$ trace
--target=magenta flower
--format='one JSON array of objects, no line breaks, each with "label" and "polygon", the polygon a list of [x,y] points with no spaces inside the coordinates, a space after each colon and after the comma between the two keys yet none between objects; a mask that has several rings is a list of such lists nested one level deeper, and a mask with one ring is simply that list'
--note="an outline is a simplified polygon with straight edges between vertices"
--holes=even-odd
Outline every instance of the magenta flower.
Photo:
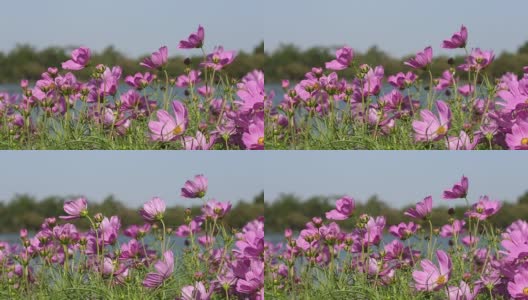
[{"label": "magenta flower", "polygon": [[472,300],[476,299],[476,298],[479,293],[480,287],[476,285],[475,286],[472,291],[471,289],[467,283],[463,281],[461,281],[459,287],[453,286],[449,286],[447,289],[447,295],[449,298],[449,300]]},{"label": "magenta flower", "polygon": [[519,121],[512,126],[511,133],[506,134],[506,143],[511,150],[528,150],[528,122],[524,121]]},{"label": "magenta flower", "polygon": [[437,250],[436,254],[438,259],[438,267],[434,265],[432,261],[425,259],[420,262],[421,270],[417,270],[413,271],[412,276],[414,280],[415,284],[415,288],[420,291],[433,291],[438,290],[445,286],[449,279],[451,273],[452,265],[450,257],[442,250]]},{"label": "magenta flower", "polygon": [[140,64],[141,65],[150,69],[156,69],[161,68],[165,66],[168,60],[168,50],[167,46],[163,46],[157,51],[152,53],[150,57],[145,58]]},{"label": "magenta flower", "polygon": [[399,89],[404,89],[410,86],[414,83],[417,78],[416,74],[415,74],[411,72],[403,73],[404,72],[400,72],[395,75],[389,76],[388,79],[388,83],[395,87]]},{"label": "magenta flower", "polygon": [[326,69],[333,70],[342,70],[348,68],[354,57],[354,54],[353,49],[347,46],[344,46],[336,51],[336,59],[326,63],[325,65]]},{"label": "magenta flower", "polygon": [[204,38],[204,29],[200,24],[196,33],[191,33],[188,38],[187,40],[181,40],[179,43],[178,47],[182,49],[185,49],[200,48],[203,46]]},{"label": "magenta flower", "polygon": [[87,204],[87,200],[82,197],[75,200],[73,200],[65,202],[63,207],[64,211],[69,215],[67,216],[60,216],[61,219],[67,220],[71,220],[83,217],[86,217],[88,214]]},{"label": "magenta flower", "polygon": [[145,88],[154,80],[154,76],[151,73],[147,72],[143,74],[138,72],[133,76],[127,76],[125,79],[125,83],[132,87],[136,89],[141,90]]},{"label": "magenta flower", "polygon": [[188,123],[187,110],[183,104],[176,100],[172,102],[172,106],[174,113],[174,118],[170,116],[168,112],[164,110],[158,110],[156,113],[158,121],[151,120],[148,124],[149,128],[151,132],[150,137],[151,135],[152,140],[163,141],[170,141],[174,140],[183,134],[185,131]]},{"label": "magenta flower", "polygon": [[206,62],[201,64],[205,67],[207,67],[217,71],[219,71],[225,67],[233,62],[236,55],[236,51],[224,51],[224,47],[220,46],[215,48],[213,52],[206,57]]},{"label": "magenta flower", "polygon": [[440,117],[436,117],[430,110],[424,109],[420,111],[420,115],[422,120],[414,120],[412,124],[413,128],[415,132],[415,139],[418,141],[434,141],[438,140],[442,138],[446,135],[448,131],[450,126],[451,116],[451,112],[449,106],[444,102],[439,99],[436,103],[437,108],[439,116]]},{"label": "magenta flower", "polygon": [[479,48],[475,48],[477,49],[472,50],[471,54],[467,57],[465,63],[456,68],[466,71],[479,71],[485,68],[490,65],[493,61],[495,57],[493,51],[483,51]]},{"label": "magenta flower", "polygon": [[200,78],[201,72],[196,70],[192,70],[190,71],[189,71],[188,75],[182,75],[178,76],[177,81],[176,79],[175,85],[182,88],[194,85],[199,82],[200,82]]},{"label": "magenta flower", "polygon": [[433,197],[429,196],[422,201],[417,203],[415,207],[412,207],[407,210],[404,214],[405,215],[413,218],[420,219],[424,219],[428,218],[428,217],[432,211],[432,198]]},{"label": "magenta flower", "polygon": [[242,136],[242,140],[247,149],[254,150],[264,150],[264,122],[259,121],[254,123],[250,124],[248,128],[248,132],[245,132]]},{"label": "magenta flower", "polygon": [[444,40],[442,44],[442,48],[450,49],[463,48],[466,46],[468,35],[467,28],[463,25],[462,24],[460,31],[453,34],[450,40]]},{"label": "magenta flower", "polygon": [[334,209],[328,212],[326,212],[326,218],[332,220],[345,220],[349,218],[353,213],[355,209],[355,200],[347,196],[344,196],[336,201],[336,209]]},{"label": "magenta flower", "polygon": [[467,134],[465,131],[461,131],[459,137],[453,136],[448,137],[446,141],[446,145],[449,150],[474,150],[477,145],[479,142],[479,137],[475,136],[472,142],[471,139]]},{"label": "magenta flower", "polygon": [[520,268],[519,272],[513,276],[513,281],[508,282],[507,289],[509,295],[515,299],[528,299],[528,269],[524,268]]},{"label": "magenta flower", "polygon": [[473,205],[470,211],[466,212],[466,216],[471,218],[475,218],[481,220],[485,220],[489,217],[495,214],[500,210],[501,206],[500,201],[493,201],[489,200],[488,196],[482,196],[477,203],[473,204]]},{"label": "magenta flower", "polygon": [[206,217],[210,218],[214,220],[221,218],[222,218],[230,211],[232,206],[230,202],[220,202],[213,199],[209,201],[202,207],[202,212],[204,217]]},{"label": "magenta flower", "polygon": [[72,59],[62,63],[62,68],[66,70],[73,70],[75,71],[84,69],[89,62],[91,54],[90,49],[85,47],[80,47],[80,48],[73,50],[72,55],[71,53]]},{"label": "magenta flower", "polygon": [[146,221],[151,223],[157,221],[161,220],[163,219],[166,206],[165,202],[161,199],[157,197],[154,197],[149,201],[145,203],[139,213],[143,218]]},{"label": "magenta flower", "polygon": [[181,291],[182,296],[181,299],[184,300],[207,300],[211,299],[211,294],[212,296],[213,289],[210,289],[208,292],[202,282],[197,282],[193,285],[191,285],[183,287]]},{"label": "magenta flower", "polygon": [[184,185],[184,186],[181,190],[181,196],[187,198],[202,198],[205,196],[207,189],[208,185],[208,181],[206,177],[203,175],[196,175],[193,180],[187,180]]},{"label": "magenta flower", "polygon": [[468,190],[468,178],[464,176],[462,176],[461,180],[459,183],[455,183],[455,185],[449,190],[445,190],[443,193],[443,199],[455,199],[464,198],[467,196]]},{"label": "magenta flower", "polygon": [[438,82],[437,86],[436,84],[435,90],[443,90],[453,85],[454,85],[455,81],[453,74],[450,70],[446,70],[442,73],[442,77],[437,80]]},{"label": "magenta flower", "polygon": [[418,52],[415,57],[410,59],[405,62],[404,63],[404,64],[416,69],[425,69],[431,64],[432,60],[433,52],[432,47],[426,47],[423,52]]},{"label": "magenta flower", "polygon": [[410,222],[407,224],[403,222],[397,225],[393,225],[389,227],[389,232],[394,236],[402,240],[405,240],[412,236],[420,227],[420,225],[413,223],[415,222]]},{"label": "magenta flower", "polygon": [[163,255],[162,259],[157,261],[154,265],[156,272],[151,272],[147,274],[143,282],[143,285],[148,288],[154,288],[158,287],[163,284],[163,282],[170,278],[174,271],[174,254],[170,251],[166,251]]},{"label": "magenta flower", "polygon": [[453,224],[449,224],[443,225],[440,231],[439,235],[442,237],[446,238],[459,235],[459,234],[463,232],[463,228],[465,225],[465,221],[461,220],[455,220],[454,219]]},{"label": "magenta flower", "polygon": [[182,143],[183,147],[187,150],[208,150],[214,145],[216,137],[212,136],[210,138],[208,142],[207,139],[203,134],[202,132],[198,131],[196,133],[196,137],[188,136],[187,136],[182,139]]}]

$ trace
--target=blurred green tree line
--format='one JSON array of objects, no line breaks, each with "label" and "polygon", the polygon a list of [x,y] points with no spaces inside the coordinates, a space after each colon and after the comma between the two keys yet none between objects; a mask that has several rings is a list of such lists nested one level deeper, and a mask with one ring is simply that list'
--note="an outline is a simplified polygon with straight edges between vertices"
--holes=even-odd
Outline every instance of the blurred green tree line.
[{"label": "blurred green tree line", "polygon": [[[64,201],[71,199],[73,197],[61,197],[53,196],[40,200],[28,195],[17,195],[7,202],[0,202],[0,233],[9,233],[18,232],[22,227],[34,231],[39,229],[45,218],[50,217],[57,217],[65,214],[63,208]],[[138,212],[139,208],[131,208],[127,206],[122,202],[110,195],[101,202],[96,202],[89,199],[88,208],[90,214],[93,215],[99,212],[106,216],[116,215],[120,217],[123,227],[133,224],[141,224],[144,222]],[[224,218],[224,223],[234,228],[240,228],[250,221],[264,215],[264,193],[262,192],[249,201],[241,201],[233,204],[231,212]],[[186,207],[180,206],[168,206],[165,215],[165,221],[168,226],[175,227],[184,224],[185,212]],[[190,206],[193,216],[199,215],[202,201],[192,201],[194,206]],[[83,220],[75,221],[76,226],[86,229],[89,225],[87,221]]]},{"label": "blurred green tree line", "polygon": [[[303,79],[305,73],[311,70],[312,67],[324,67],[325,62],[335,59],[335,50],[339,47],[313,47],[303,50],[292,44],[283,44],[269,55],[269,61],[266,62],[265,71],[267,82],[277,82],[282,79],[286,79],[298,81]],[[372,66],[381,65],[384,67],[386,75],[390,75],[411,70],[412,69],[402,63],[414,55],[413,53],[402,58],[397,58],[390,55],[376,46],[372,46],[365,52],[361,52],[355,51],[354,61],[358,64],[368,64]],[[498,78],[507,72],[511,72],[521,75],[523,67],[528,65],[528,41],[514,53],[506,52],[496,55],[495,60],[486,70],[487,74],[492,78]],[[453,53],[458,53],[458,55],[452,56],[434,56],[432,67],[432,72],[435,77],[441,76],[442,72],[450,67],[459,65],[463,63],[465,55],[463,50],[454,50]],[[354,74],[354,70],[351,68],[338,72],[347,78],[351,78]],[[449,65],[448,60],[453,59],[453,64]],[[424,75],[426,79],[429,75]],[[418,52],[423,49],[417,49]]]},{"label": "blurred green tree line", "polygon": [[[339,197],[314,196],[307,199],[303,199],[291,194],[283,194],[273,202],[265,201],[265,228],[266,232],[275,233],[282,233],[286,227],[295,230],[300,230],[314,217],[324,217],[325,212],[329,211],[335,208],[335,202]],[[375,195],[364,202],[360,201],[356,201],[356,209],[352,217],[345,221],[338,221],[339,225],[343,228],[350,229],[354,227],[359,216],[365,213],[371,216],[385,216],[387,220],[387,225],[393,225],[402,222],[416,221],[404,215],[404,211],[415,204],[400,209],[394,208]],[[520,219],[528,220],[528,190],[514,202],[502,202],[502,207],[500,211],[489,219],[494,225],[500,228],[505,228],[514,221]],[[433,209],[432,218],[432,222],[435,227],[441,226],[447,223],[449,216],[448,212],[449,206],[443,205]],[[463,218],[466,208],[464,200],[453,200],[449,203],[454,205],[455,213],[453,217],[459,219]]]},{"label": "blurred green tree line", "polygon": [[[0,83],[19,83],[21,79],[27,79],[31,81],[39,80],[41,73],[46,71],[48,67],[56,67],[60,68],[62,62],[70,59],[70,52],[77,47],[50,47],[40,50],[26,44],[17,45],[17,46],[7,53],[0,52]],[[91,60],[92,64],[104,64],[108,66],[113,66],[120,65],[123,69],[123,75],[132,75],[138,72],[144,72],[148,69],[139,65],[145,56],[138,58],[129,58],[112,46],[110,46],[99,52],[92,52],[92,56]],[[264,42],[262,42],[254,48],[252,52],[246,52],[242,51],[238,52],[235,61],[225,69],[231,78],[240,78],[247,73],[255,69],[263,69],[266,59],[264,51]],[[169,57],[169,61],[167,69],[170,76],[177,76],[183,74],[186,67],[184,60],[187,56],[178,55]],[[93,70],[93,66],[80,71],[76,71],[75,74],[78,78],[85,80],[90,76]],[[198,68],[199,63],[203,61],[203,56],[191,56],[191,67]]]},{"label": "blurred green tree line", "polygon": [[[336,47],[327,47],[319,46],[303,49],[291,44],[283,44],[273,51],[265,51],[265,44],[262,42],[250,52],[240,51],[233,64],[225,70],[233,78],[240,78],[248,72],[254,69],[260,69],[265,71],[267,83],[278,83],[281,79],[301,80],[306,72],[310,71],[312,67],[323,67],[325,62],[334,59]],[[5,53],[0,51],[0,83],[17,83],[22,79],[36,80],[40,78],[40,74],[50,66],[59,67],[61,63],[69,59],[70,53],[75,47],[50,47],[40,50],[24,43]],[[373,46],[364,52],[355,51],[355,60],[358,64],[383,65],[387,75],[410,70],[403,62],[415,54],[410,54],[401,58],[394,57],[382,50],[377,46]],[[486,71],[489,76],[496,78],[507,72],[522,74],[522,67],[528,65],[528,41],[515,52],[503,52],[495,57],[495,61]],[[111,66],[120,65],[126,75],[147,71],[138,64],[145,56],[138,58],[129,58],[117,50],[112,45],[92,55],[92,62],[105,64]],[[452,57],[454,66],[462,64],[464,59],[463,50],[454,50],[455,56],[436,56],[433,63],[432,71],[434,76],[440,76],[443,71],[449,68],[448,59]],[[170,57],[168,68],[168,72],[173,76],[182,74],[185,68],[183,61],[187,56],[178,55]],[[75,73],[81,80],[89,77],[91,69],[87,69]],[[203,58],[201,56],[191,57],[192,67],[196,68]],[[350,79],[354,71],[350,68],[339,73]]]}]

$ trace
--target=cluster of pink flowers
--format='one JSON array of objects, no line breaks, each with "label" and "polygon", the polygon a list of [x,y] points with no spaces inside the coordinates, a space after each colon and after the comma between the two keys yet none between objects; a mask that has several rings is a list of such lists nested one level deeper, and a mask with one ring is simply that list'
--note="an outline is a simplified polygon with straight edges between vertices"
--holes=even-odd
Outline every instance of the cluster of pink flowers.
[{"label": "cluster of pink flowers", "polygon": [[[389,91],[382,93],[385,88],[385,74],[383,66],[371,66],[354,62],[354,50],[346,45],[336,51],[336,59],[326,63],[325,68],[315,67],[305,75],[305,79],[291,87],[288,81],[283,81],[284,95],[281,103],[269,110],[271,122],[268,126],[279,139],[291,139],[294,134],[304,134],[303,129],[311,134],[312,123],[299,122],[307,117],[326,119],[330,125],[346,122],[353,125],[347,132],[354,136],[354,126],[362,128],[367,127],[374,136],[389,135],[411,120],[415,143],[430,143],[437,142],[437,148],[455,150],[475,150],[480,144],[483,148],[528,149],[528,102],[528,68],[524,68],[525,75],[521,78],[512,73],[505,74],[495,86],[484,71],[494,61],[494,53],[476,48],[468,52],[463,64],[444,71],[440,78],[433,78],[429,72],[433,61],[433,48],[429,46],[404,63],[414,71],[389,75],[386,82],[393,88]],[[441,46],[447,49],[466,48],[468,35],[467,27],[463,26],[449,40],[445,40]],[[350,80],[339,76],[336,71],[352,68],[355,72],[355,77]],[[421,87],[418,83],[418,79],[425,74],[424,82],[430,81],[429,91],[421,94]],[[486,83],[479,86],[475,83],[482,82]],[[451,113],[455,107],[457,114]]]},{"label": "cluster of pink flowers", "polygon": [[[140,64],[149,70],[125,77],[120,66],[92,65],[90,48],[81,47],[73,51],[70,59],[62,64],[62,70],[51,66],[32,87],[26,79],[21,81],[22,95],[0,94],[0,116],[6,120],[1,126],[15,139],[30,138],[35,135],[48,134],[49,129],[57,130],[54,120],[65,123],[64,128],[74,124],[89,124],[101,129],[110,136],[125,136],[134,124],[148,123],[149,132],[144,136],[154,142],[179,144],[175,147],[190,150],[208,150],[214,147],[259,150],[264,148],[264,73],[256,69],[240,79],[236,87],[232,87],[228,81],[220,90],[236,90],[237,98],[233,99],[226,93],[215,91],[217,76],[223,76],[222,70],[234,61],[237,53],[218,47],[205,57],[197,70],[187,68],[186,73],[171,79],[166,71],[169,57],[167,46],[163,46]],[[179,43],[179,49],[204,48],[204,29],[200,26],[198,31]],[[85,82],[78,80],[73,72],[87,68],[92,67],[91,79]],[[181,93],[173,94],[177,89],[183,89],[191,97],[175,99]],[[119,95],[121,79],[131,88]],[[89,132],[95,128],[85,128],[82,132]],[[171,106],[173,115],[167,110]]]},{"label": "cluster of pink flowers", "polygon": [[[86,273],[86,278],[98,275],[110,285],[120,285],[131,282],[140,275],[144,289],[155,289],[172,286],[181,287],[176,297],[185,300],[197,299],[204,300],[211,299],[218,295],[244,299],[264,299],[264,262],[262,258],[264,250],[264,224],[262,218],[249,222],[234,236],[229,238],[235,240],[234,247],[218,232],[222,230],[221,221],[231,209],[231,203],[212,200],[204,202],[201,214],[193,217],[188,209],[186,213],[186,223],[175,227],[166,227],[166,204],[162,199],[155,197],[144,204],[139,213],[146,223],[122,229],[121,220],[118,216],[107,217],[100,214],[91,215],[85,197],[69,201],[64,204],[65,215],[58,218],[68,221],[79,219],[87,220],[91,225],[89,230],[81,231],[72,223],[61,223],[57,217],[46,218],[40,230],[30,237],[26,229],[20,231],[21,246],[0,241],[0,274],[6,274],[0,280],[4,284],[16,289],[35,284],[49,284],[40,281],[48,277],[35,278],[37,273],[50,272],[55,269],[64,269],[66,275],[74,270]],[[187,198],[203,198],[207,190],[207,179],[202,175],[198,175],[193,180],[189,180],[182,189],[182,195]],[[175,260],[184,265],[177,256],[187,259],[186,266],[192,265],[194,269],[181,272],[190,272],[191,278],[195,278],[195,282],[177,282],[182,278],[175,273],[176,267]],[[187,249],[174,249],[169,247],[171,238],[168,233],[186,239],[186,245],[193,245]],[[185,266],[177,269],[185,270]]]},{"label": "cluster of pink flowers", "polygon": [[[296,237],[290,228],[285,230],[285,244],[268,244],[265,260],[271,271],[265,275],[281,288],[288,288],[307,277],[306,272],[316,272],[314,266],[319,266],[327,276],[347,276],[351,278],[365,278],[374,286],[390,286],[401,276],[406,276],[408,269],[412,271],[412,283],[410,287],[416,293],[428,293],[436,299],[470,300],[482,295],[490,295],[494,298],[507,299],[528,299],[528,269],[526,265],[528,254],[528,222],[521,220],[515,221],[503,231],[500,237],[496,237],[494,227],[486,221],[500,210],[501,203],[484,196],[468,207],[463,220],[456,220],[451,216],[448,222],[439,229],[434,229],[430,221],[433,211],[433,199],[429,196],[404,213],[414,221],[387,226],[385,216],[374,217],[364,214],[354,218],[356,225],[351,231],[344,230],[333,220],[346,221],[354,215],[355,203],[352,198],[346,196],[336,201],[336,208],[326,213],[326,220],[315,216]],[[468,179],[462,176],[461,181],[444,192],[444,199],[451,201],[455,199],[467,199]],[[425,241],[428,245],[424,250],[421,241]],[[429,226],[429,234],[421,228]]]}]

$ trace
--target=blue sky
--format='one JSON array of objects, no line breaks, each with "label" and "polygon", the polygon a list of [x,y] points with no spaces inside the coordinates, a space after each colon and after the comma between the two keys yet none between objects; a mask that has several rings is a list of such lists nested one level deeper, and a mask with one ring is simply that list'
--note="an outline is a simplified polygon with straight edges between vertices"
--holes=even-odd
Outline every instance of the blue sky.
[{"label": "blue sky", "polygon": [[264,40],[267,49],[274,49],[282,42],[292,42],[304,48],[315,45],[341,45],[346,43],[359,50],[364,50],[374,44],[396,56],[413,53],[431,45],[440,53],[439,45],[463,24],[469,28],[470,46],[478,46],[500,52],[505,50],[514,51],[528,39],[527,1],[511,0],[506,2],[490,0],[476,1],[445,0],[439,1],[408,0],[404,1],[298,0],[269,0],[265,1],[247,0],[148,1],[100,0],[85,1],[75,0],[57,0],[53,1],[10,1],[2,4],[3,13],[0,22],[3,32],[0,42],[0,50],[10,50],[18,43],[28,42],[40,48],[50,45],[86,45],[98,51],[111,43],[128,55],[148,54],[163,44],[169,45],[170,53],[178,53],[176,45],[200,24],[205,25],[208,48],[221,43],[227,48],[251,50],[259,41]]},{"label": "blue sky", "polygon": [[271,151],[266,154],[266,159],[274,162],[272,166],[274,175],[263,185],[266,200],[273,201],[282,192],[291,192],[302,197],[308,197],[314,195],[348,195],[363,201],[375,194],[394,207],[400,207],[420,201],[426,196],[432,195],[436,204],[442,203],[441,195],[443,191],[459,180],[463,174],[469,178],[470,184],[469,198],[474,200],[483,195],[488,195],[494,199],[505,200],[514,200],[528,190],[526,175],[528,164],[526,153],[506,151],[455,152],[445,151],[295,151],[289,152]]},{"label": "blue sky", "polygon": [[412,204],[431,194],[438,204],[442,191],[449,188],[464,174],[470,179],[470,198],[475,199],[485,193],[494,199],[515,200],[528,189],[526,178],[528,161],[525,153],[505,151],[501,152],[395,151],[269,151],[259,152],[231,151],[225,152],[137,151],[13,151],[0,153],[0,163],[3,171],[0,175],[0,199],[7,200],[17,193],[27,193],[41,198],[50,195],[66,195],[81,194],[92,200],[99,200],[111,193],[132,207],[136,207],[154,196],[160,196],[169,203],[186,204],[190,200],[183,200],[178,194],[185,180],[201,173],[209,177],[210,187],[208,195],[222,201],[231,200],[250,199],[264,189],[266,201],[273,201],[281,193],[292,193],[302,196],[347,194],[360,200],[364,200],[375,193],[395,207]]},{"label": "blue sky", "polygon": [[1,175],[0,201],[11,199],[16,193],[34,195],[40,199],[50,195],[68,196],[73,195],[84,195],[91,201],[98,201],[111,194],[132,207],[136,207],[157,195],[170,204],[189,205],[200,205],[200,201],[183,199],[180,195],[180,190],[186,180],[203,173],[209,180],[209,188],[208,197],[213,197],[220,201],[229,201],[236,202],[241,199],[250,200],[263,190],[260,183],[263,179],[252,162],[259,160],[255,152],[202,152],[185,151],[2,151],[0,155]]}]

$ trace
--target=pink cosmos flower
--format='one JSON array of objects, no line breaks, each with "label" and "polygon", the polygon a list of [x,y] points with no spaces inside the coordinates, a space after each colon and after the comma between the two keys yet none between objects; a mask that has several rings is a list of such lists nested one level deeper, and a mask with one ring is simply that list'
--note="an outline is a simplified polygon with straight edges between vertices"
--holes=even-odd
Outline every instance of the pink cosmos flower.
[{"label": "pink cosmos flower", "polygon": [[213,289],[210,289],[208,292],[202,282],[197,282],[193,285],[191,285],[183,287],[181,291],[182,296],[181,299],[184,300],[207,300],[211,299],[211,294],[212,296]]},{"label": "pink cosmos flower", "polygon": [[336,201],[336,209],[334,209],[328,212],[326,212],[326,218],[332,220],[345,220],[349,218],[353,213],[355,209],[355,200],[347,196],[344,196]]},{"label": "pink cosmos flower", "polygon": [[429,196],[425,198],[424,197],[423,201],[417,203],[415,207],[412,207],[407,210],[404,214],[405,215],[413,218],[420,219],[425,219],[429,216],[432,211],[432,198],[433,197]]},{"label": "pink cosmos flower", "polygon": [[446,135],[448,131],[450,126],[451,116],[451,112],[449,106],[444,102],[439,99],[436,103],[437,108],[439,116],[440,117],[436,117],[430,110],[424,109],[420,111],[420,115],[422,120],[414,120],[412,124],[413,128],[415,132],[415,139],[418,141],[434,141],[438,140],[442,138]]},{"label": "pink cosmos flower", "polygon": [[147,87],[154,79],[154,75],[148,72],[147,72],[143,74],[138,72],[133,76],[127,76],[125,79],[125,83],[132,87],[136,89],[141,90]]},{"label": "pink cosmos flower", "polygon": [[148,288],[155,288],[163,284],[164,281],[171,277],[174,271],[174,254],[170,251],[166,251],[163,255],[162,259],[157,261],[154,265],[156,272],[152,272],[147,274],[143,282],[143,285]]},{"label": "pink cosmos flower", "polygon": [[[528,255],[528,230],[525,228],[518,228],[512,229],[513,223],[502,236],[503,240],[501,241],[501,245],[504,249],[505,259],[507,261],[514,261],[518,259],[525,259]],[[526,223],[523,224],[526,225]]]},{"label": "pink cosmos flower", "polygon": [[442,44],[442,48],[450,49],[463,48],[466,46],[468,35],[467,28],[463,25],[462,24],[460,31],[453,34],[450,40],[444,40]]},{"label": "pink cosmos flower", "polygon": [[145,203],[139,213],[143,218],[146,221],[151,223],[163,219],[164,213],[166,208],[166,204],[165,203],[161,198],[155,197],[149,201]]},{"label": "pink cosmos flower", "polygon": [[178,47],[182,49],[185,49],[200,48],[203,46],[204,38],[204,29],[200,24],[196,33],[191,33],[188,38],[187,40],[181,40],[179,43]]},{"label": "pink cosmos flower", "polygon": [[217,137],[211,136],[208,142],[207,139],[203,134],[202,132],[198,131],[196,133],[196,137],[188,136],[187,136],[182,139],[182,143],[183,147],[187,150],[208,150],[214,145],[216,138]]},{"label": "pink cosmos flower", "polygon": [[470,247],[475,245],[479,242],[480,238],[476,236],[466,235],[468,236],[465,236],[461,239],[462,243],[468,247]]},{"label": "pink cosmos flower", "polygon": [[248,132],[245,132],[242,137],[242,140],[247,149],[254,150],[264,150],[264,121],[259,121],[249,125]]},{"label": "pink cosmos flower", "polygon": [[476,203],[472,206],[472,210],[468,213],[467,213],[469,217],[473,217],[478,218],[481,220],[483,220],[495,214],[500,210],[501,206],[501,202],[499,201],[493,201],[489,200],[488,196],[482,196],[477,203]]},{"label": "pink cosmos flower", "polygon": [[528,121],[519,121],[513,125],[511,133],[506,134],[506,143],[511,150],[528,150]]},{"label": "pink cosmos flower", "polygon": [[505,101],[498,102],[496,103],[502,107],[504,112],[510,112],[516,109],[519,105],[528,104],[528,78],[524,78],[519,81],[515,75],[512,79],[504,75],[500,83],[501,87],[497,92],[497,96]]},{"label": "pink cosmos flower", "polygon": [[88,215],[87,204],[87,200],[83,197],[73,200],[65,202],[63,207],[64,211],[69,215],[67,216],[60,216],[61,219],[67,220],[71,220],[87,216]]},{"label": "pink cosmos flower", "polygon": [[474,150],[477,145],[479,142],[479,137],[475,136],[472,143],[470,138],[465,131],[461,131],[459,137],[454,136],[456,137],[451,136],[447,138],[446,143],[447,148],[450,150]]},{"label": "pink cosmos flower", "polygon": [[463,232],[463,228],[465,225],[465,221],[461,220],[455,220],[454,219],[453,224],[449,224],[443,225],[440,231],[439,235],[442,237],[446,238],[458,235]]},{"label": "pink cosmos flower", "polygon": [[413,222],[410,222],[407,224],[403,222],[397,225],[393,225],[389,227],[389,232],[394,236],[402,240],[405,240],[412,236],[420,227],[420,225]]},{"label": "pink cosmos flower", "polygon": [[433,291],[438,290],[445,286],[448,281],[451,274],[452,266],[451,260],[449,256],[442,250],[437,250],[436,253],[438,260],[438,267],[434,265],[432,261],[425,259],[420,262],[420,266],[422,270],[417,270],[413,271],[412,276],[414,280],[415,284],[415,288],[420,291]]},{"label": "pink cosmos flower", "polygon": [[528,299],[528,269],[524,268],[520,268],[519,272],[513,276],[513,281],[508,282],[507,289],[509,295],[515,299]]},{"label": "pink cosmos flower", "polygon": [[438,79],[438,83],[434,89],[438,91],[443,90],[451,86],[455,83],[455,78],[454,80],[453,74],[450,70],[446,70],[442,73],[442,77]]},{"label": "pink cosmos flower", "polygon": [[188,74],[188,75],[179,75],[175,83],[176,86],[182,88],[187,87],[191,85],[195,85],[196,83],[200,82],[200,78],[201,72],[196,70],[191,70]]},{"label": "pink cosmos flower", "polygon": [[207,189],[208,185],[208,181],[206,177],[203,175],[196,175],[193,180],[187,180],[184,185],[184,186],[181,190],[181,196],[187,198],[202,198],[205,196]]},{"label": "pink cosmos flower", "polygon": [[80,70],[84,69],[89,62],[91,54],[90,49],[85,47],[80,47],[80,48],[73,50],[72,55],[71,53],[72,59],[62,63],[62,68],[66,70]]},{"label": "pink cosmos flower", "polygon": [[213,52],[206,57],[206,62],[201,64],[205,67],[207,67],[217,71],[219,71],[225,67],[233,62],[236,55],[236,51],[224,51],[224,47],[220,46],[215,48]]},{"label": "pink cosmos flower", "polygon": [[170,141],[174,140],[183,134],[185,131],[188,123],[187,110],[183,104],[176,100],[172,102],[172,106],[174,113],[174,118],[170,116],[168,112],[164,110],[158,110],[156,113],[158,121],[151,120],[148,124],[149,128],[151,132],[150,137],[151,135],[152,140],[159,141]]},{"label": "pink cosmos flower", "polygon": [[495,57],[493,51],[484,51],[479,48],[475,48],[477,49],[472,50],[471,54],[467,57],[465,63],[456,68],[466,71],[479,71],[484,69],[492,63]]},{"label": "pink cosmos flower", "polygon": [[405,62],[404,63],[404,64],[416,69],[424,69],[426,68],[431,64],[432,60],[433,52],[432,47],[426,47],[423,52],[418,52],[415,57],[410,59]]},{"label": "pink cosmos flower", "polygon": [[415,74],[411,72],[403,73],[404,72],[400,72],[395,75],[389,76],[388,79],[388,83],[397,88],[401,90],[406,88],[410,86],[414,83],[417,78],[416,74]]},{"label": "pink cosmos flower", "polygon": [[449,298],[449,300],[472,300],[476,299],[477,295],[479,294],[480,288],[479,286],[475,285],[475,286],[472,291],[471,289],[467,283],[463,281],[460,281],[460,285],[458,287],[456,286],[449,286],[447,289],[447,295]]},{"label": "pink cosmos flower", "polygon": [[168,60],[168,50],[167,46],[163,46],[157,51],[152,53],[150,57],[145,58],[140,64],[142,66],[146,67],[150,69],[156,69],[161,68],[165,66]]},{"label": "pink cosmos flower", "polygon": [[445,190],[443,193],[443,199],[455,199],[464,198],[467,196],[468,190],[468,178],[464,176],[463,175],[460,182],[455,184],[450,190]]},{"label": "pink cosmos flower", "polygon": [[208,217],[214,220],[221,218],[222,218],[230,211],[232,206],[230,202],[220,202],[213,199],[209,201],[202,207],[202,212],[205,217]]},{"label": "pink cosmos flower", "polygon": [[353,59],[354,55],[353,49],[347,46],[344,46],[336,51],[336,59],[326,63],[325,65],[326,69],[333,70],[342,70],[348,68]]},{"label": "pink cosmos flower", "polygon": [[133,224],[126,228],[123,232],[124,235],[130,237],[134,239],[140,239],[146,235],[150,230],[152,226],[148,223],[146,223],[140,226]]},{"label": "pink cosmos flower", "polygon": [[489,217],[495,214],[500,210],[501,206],[501,201],[493,201],[489,200],[488,196],[482,196],[477,203],[473,204],[473,205],[470,211],[466,212],[466,216],[471,218],[475,218],[481,220],[485,220]]},{"label": "pink cosmos flower", "polygon": [[466,85],[461,86],[458,88],[458,92],[462,95],[466,97],[470,97],[469,96],[474,94],[475,89],[473,85],[466,84]]}]

